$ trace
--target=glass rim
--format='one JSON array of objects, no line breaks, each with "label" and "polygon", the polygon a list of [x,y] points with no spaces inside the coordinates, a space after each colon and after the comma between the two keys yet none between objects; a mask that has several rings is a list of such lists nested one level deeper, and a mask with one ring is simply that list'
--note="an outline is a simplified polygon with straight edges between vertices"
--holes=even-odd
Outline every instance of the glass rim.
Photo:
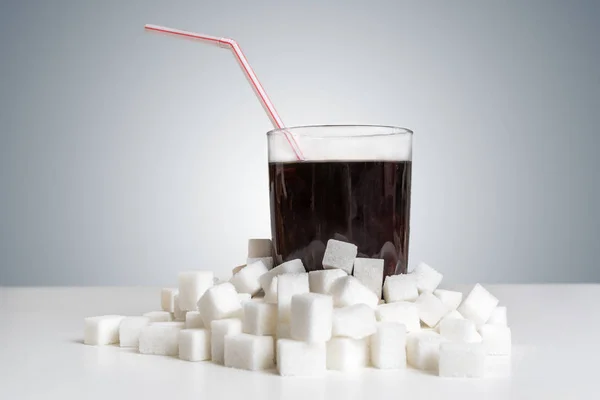
[{"label": "glass rim", "polygon": [[[321,138],[346,138],[369,137],[405,135],[413,135],[413,131],[407,128],[385,125],[363,124],[332,124],[330,125],[307,125],[279,128],[271,130],[265,134],[269,137],[288,132],[300,137]],[[339,134],[332,133],[328,134],[314,134],[323,129],[327,129],[333,131],[343,131]],[[368,130],[375,131],[369,133]],[[352,131],[356,128],[356,132]]]}]

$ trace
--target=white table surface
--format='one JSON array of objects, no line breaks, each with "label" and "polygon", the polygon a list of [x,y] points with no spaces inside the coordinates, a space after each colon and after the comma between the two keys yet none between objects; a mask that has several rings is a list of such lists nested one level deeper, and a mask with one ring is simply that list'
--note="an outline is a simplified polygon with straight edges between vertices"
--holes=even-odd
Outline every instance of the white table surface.
[{"label": "white table surface", "polygon": [[[253,372],[231,369],[208,362],[191,363],[174,358],[138,354],[135,350],[109,346],[101,347],[87,346],[82,343],[83,317],[107,314],[137,315],[160,308],[159,288],[0,288],[0,399],[222,399],[296,399],[307,400],[330,399],[420,399],[443,398],[478,399],[563,399],[596,398],[600,397],[598,365],[600,354],[600,285],[488,285],[488,289],[506,306],[513,337],[513,357],[496,357],[488,367],[488,377],[481,379],[458,379],[440,378],[417,370],[383,371],[370,368],[352,375],[331,371],[323,378],[283,378],[272,372]],[[457,286],[465,292],[469,286]]]}]

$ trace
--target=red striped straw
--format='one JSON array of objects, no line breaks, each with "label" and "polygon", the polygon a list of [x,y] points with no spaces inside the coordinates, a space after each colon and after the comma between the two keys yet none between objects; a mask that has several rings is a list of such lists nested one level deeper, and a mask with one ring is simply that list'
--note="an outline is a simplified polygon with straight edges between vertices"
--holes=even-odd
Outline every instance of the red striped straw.
[{"label": "red striped straw", "polygon": [[[257,77],[236,41],[228,38],[222,38],[180,30],[148,24],[144,28],[147,30],[170,34],[188,38],[196,39],[225,48],[229,48],[234,54],[246,76],[274,126],[279,129],[286,128]],[[304,157],[296,141],[291,133],[284,129],[283,132],[295,155],[298,160],[304,160]]]}]

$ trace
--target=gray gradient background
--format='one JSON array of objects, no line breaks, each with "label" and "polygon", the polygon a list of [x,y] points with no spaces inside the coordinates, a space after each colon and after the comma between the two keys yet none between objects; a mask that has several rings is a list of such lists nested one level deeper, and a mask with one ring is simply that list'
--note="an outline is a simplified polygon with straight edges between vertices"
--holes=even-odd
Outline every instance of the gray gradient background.
[{"label": "gray gradient background", "polygon": [[443,272],[449,282],[600,282],[599,252],[600,222],[600,23],[600,1],[395,1],[293,2],[25,1],[1,1],[0,6],[0,285],[173,285],[178,270],[209,267],[222,276],[244,261],[247,237],[270,236],[265,133],[271,126],[230,53],[221,49],[143,32],[145,22],[237,38],[287,125],[366,122],[399,125],[415,129],[412,224],[410,264],[425,260]]}]

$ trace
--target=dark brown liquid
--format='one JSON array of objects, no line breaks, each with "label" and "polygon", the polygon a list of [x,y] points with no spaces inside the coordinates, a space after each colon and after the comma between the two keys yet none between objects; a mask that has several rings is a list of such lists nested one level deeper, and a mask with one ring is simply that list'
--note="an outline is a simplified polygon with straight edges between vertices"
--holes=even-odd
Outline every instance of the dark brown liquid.
[{"label": "dark brown liquid", "polygon": [[411,177],[411,162],[369,162],[326,162],[270,163],[269,168],[272,234],[275,253],[280,261],[301,257],[307,270],[322,269],[322,259],[327,241],[332,238],[351,242],[358,246],[359,257],[384,258],[386,275],[406,272],[408,254]]}]

